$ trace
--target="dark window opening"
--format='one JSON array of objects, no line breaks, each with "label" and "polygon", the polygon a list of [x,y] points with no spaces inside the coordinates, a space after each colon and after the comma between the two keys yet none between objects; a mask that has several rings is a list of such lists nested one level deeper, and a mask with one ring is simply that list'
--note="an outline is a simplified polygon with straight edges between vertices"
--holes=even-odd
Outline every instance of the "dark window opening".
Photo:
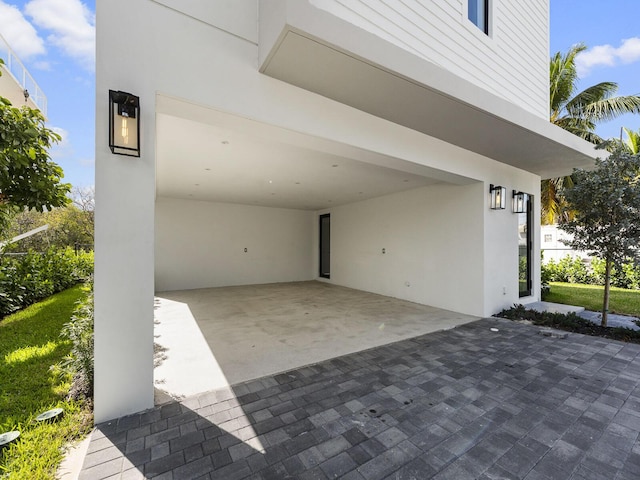
[{"label": "dark window opening", "polygon": [[319,216],[319,276],[325,278],[330,278],[330,214],[325,214]]},{"label": "dark window opening", "polygon": [[468,0],[468,19],[484,32],[485,34],[489,35],[489,0]]},{"label": "dark window opening", "polygon": [[526,212],[518,214],[518,249],[519,273],[518,277],[519,283],[519,297],[529,296],[532,295],[532,276],[533,244],[533,196],[528,195]]}]

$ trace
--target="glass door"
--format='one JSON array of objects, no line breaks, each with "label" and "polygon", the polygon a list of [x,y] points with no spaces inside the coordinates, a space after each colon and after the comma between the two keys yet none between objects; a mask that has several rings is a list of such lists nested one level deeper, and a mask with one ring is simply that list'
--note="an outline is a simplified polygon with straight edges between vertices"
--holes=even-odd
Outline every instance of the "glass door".
[{"label": "glass door", "polygon": [[532,264],[533,242],[533,197],[527,194],[526,207],[525,213],[518,213],[518,249],[519,273],[518,277],[519,281],[519,297],[530,296],[532,293]]}]

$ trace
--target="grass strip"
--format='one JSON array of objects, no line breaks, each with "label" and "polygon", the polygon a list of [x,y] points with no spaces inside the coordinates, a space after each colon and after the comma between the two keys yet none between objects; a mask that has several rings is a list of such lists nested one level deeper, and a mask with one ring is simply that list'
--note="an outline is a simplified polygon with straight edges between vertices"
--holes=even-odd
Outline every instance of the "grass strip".
[{"label": "grass strip", "polygon": [[[604,286],[576,284],[557,282],[550,282],[550,292],[544,297],[544,301],[584,307],[585,309],[598,312],[602,310],[604,290]],[[640,318],[640,290],[629,290],[615,287],[611,287],[609,313],[635,316]]]},{"label": "grass strip", "polygon": [[[78,301],[87,294],[79,284],[0,320],[0,428],[0,433],[17,429],[22,433],[19,439],[0,452],[0,478],[43,480],[54,480],[56,470],[63,457],[65,445],[86,435],[92,426],[92,414],[85,404],[64,400],[70,386],[70,378],[56,373],[51,367],[70,353],[71,343],[60,336],[61,327],[69,321]],[[61,407],[66,412],[61,420],[51,423],[34,421],[35,417],[46,410]]]}]

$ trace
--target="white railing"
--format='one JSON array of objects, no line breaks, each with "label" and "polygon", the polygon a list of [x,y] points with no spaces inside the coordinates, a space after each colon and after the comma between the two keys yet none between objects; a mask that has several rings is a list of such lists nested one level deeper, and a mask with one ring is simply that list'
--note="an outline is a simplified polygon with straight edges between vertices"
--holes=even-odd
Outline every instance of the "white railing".
[{"label": "white railing", "polygon": [[43,92],[25,67],[0,33],[0,56],[5,62],[5,67],[4,71],[9,73],[13,77],[23,90],[27,90],[29,94],[29,98],[34,102],[43,115],[47,115],[47,99]]}]

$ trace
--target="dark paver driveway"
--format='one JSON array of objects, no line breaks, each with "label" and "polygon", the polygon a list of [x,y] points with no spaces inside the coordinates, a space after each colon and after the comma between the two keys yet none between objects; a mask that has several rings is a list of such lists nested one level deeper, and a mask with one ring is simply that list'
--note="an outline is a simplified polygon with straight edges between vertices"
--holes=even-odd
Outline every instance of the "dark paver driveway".
[{"label": "dark paver driveway", "polygon": [[573,334],[564,339],[538,335],[540,328],[496,319],[484,319],[452,330],[431,334],[362,352],[236,386],[229,390],[211,392],[98,426],[94,433],[80,478],[245,479],[430,479],[640,479],[640,346]]}]

